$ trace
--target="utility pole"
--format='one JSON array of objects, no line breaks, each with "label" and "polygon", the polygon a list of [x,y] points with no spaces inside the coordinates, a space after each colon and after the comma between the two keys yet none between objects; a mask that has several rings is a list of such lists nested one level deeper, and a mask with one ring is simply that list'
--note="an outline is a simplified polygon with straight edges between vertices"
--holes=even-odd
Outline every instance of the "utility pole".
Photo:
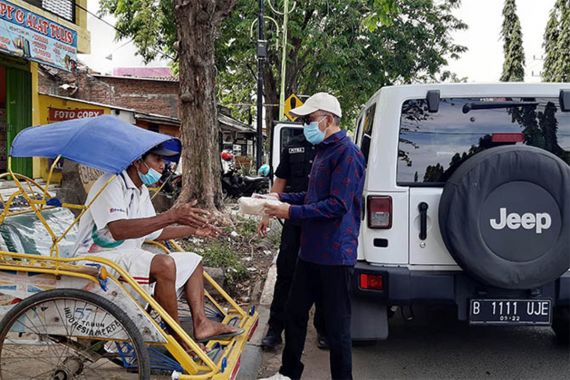
[{"label": "utility pole", "polygon": [[278,120],[282,120],[284,116],[285,91],[286,75],[287,44],[287,30],[289,10],[288,6],[290,1],[284,0],[283,24],[282,28],[283,38],[282,50],[281,73],[281,85],[280,92],[279,113]]},{"label": "utility pole", "polygon": [[267,42],[264,37],[264,0],[259,0],[258,29],[257,54],[257,128],[256,151],[256,165],[257,169],[261,168],[263,156],[263,97],[264,99],[263,90],[263,78],[264,62],[267,56]]},{"label": "utility pole", "polygon": [[289,14],[295,10],[297,4],[295,1],[291,10],[289,10],[289,0],[284,0],[284,8],[283,12],[278,11],[269,0],[268,3],[272,11],[277,14],[283,16],[282,35],[282,48],[281,71],[280,100],[279,103],[279,114],[277,118],[279,120],[283,120],[284,116],[285,96],[286,72],[287,49],[288,25],[288,20]]}]

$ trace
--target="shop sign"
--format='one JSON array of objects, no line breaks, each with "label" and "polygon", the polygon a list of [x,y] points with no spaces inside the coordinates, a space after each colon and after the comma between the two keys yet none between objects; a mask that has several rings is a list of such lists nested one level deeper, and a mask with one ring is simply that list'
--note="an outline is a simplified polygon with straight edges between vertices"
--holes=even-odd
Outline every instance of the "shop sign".
[{"label": "shop sign", "polygon": [[53,122],[69,120],[76,119],[86,118],[99,116],[104,114],[104,109],[63,109],[53,108],[49,107],[48,122]]},{"label": "shop sign", "polygon": [[53,66],[69,71],[75,68],[77,64],[77,43],[78,37],[77,32],[62,25],[4,0],[0,0],[0,49],[24,58]]}]

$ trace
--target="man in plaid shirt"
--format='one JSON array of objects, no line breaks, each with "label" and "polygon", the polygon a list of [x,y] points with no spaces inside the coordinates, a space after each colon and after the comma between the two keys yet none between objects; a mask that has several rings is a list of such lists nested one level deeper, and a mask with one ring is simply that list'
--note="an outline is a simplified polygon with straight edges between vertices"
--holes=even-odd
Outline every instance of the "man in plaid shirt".
[{"label": "man in plaid shirt", "polygon": [[301,222],[302,230],[299,256],[287,307],[288,318],[285,330],[285,344],[280,371],[271,379],[300,379],[303,369],[301,358],[305,342],[309,310],[318,298],[322,305],[330,351],[330,366],[332,379],[352,379],[351,338],[351,311],[350,288],[352,280],[353,268],[356,262],[362,195],[365,171],[364,157],[357,146],[351,142],[346,133],[340,127],[341,108],[337,99],[328,93],[317,93],[309,98],[303,106],[290,111],[304,120],[304,134],[308,141],[318,147],[311,172],[307,192],[274,194],[285,204],[266,207],[266,213],[271,216]]}]

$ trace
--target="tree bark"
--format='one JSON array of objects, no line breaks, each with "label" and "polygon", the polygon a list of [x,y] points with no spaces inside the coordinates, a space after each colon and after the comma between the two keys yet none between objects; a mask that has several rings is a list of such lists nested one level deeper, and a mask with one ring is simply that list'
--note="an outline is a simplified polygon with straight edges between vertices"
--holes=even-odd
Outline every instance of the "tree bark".
[{"label": "tree bark", "polygon": [[279,90],[277,87],[277,82],[276,78],[271,70],[271,65],[267,64],[264,71],[264,76],[263,80],[264,84],[264,93],[265,115],[265,122],[267,133],[267,141],[271,141],[271,136],[273,121],[278,120],[279,109],[278,105],[279,103]]},{"label": "tree bark", "polygon": [[215,87],[216,73],[214,57],[215,53],[215,42],[221,22],[230,12],[236,0],[174,0],[176,25],[178,38],[180,110],[183,170],[182,190],[178,199],[178,204],[197,198],[199,206],[210,210],[221,209],[223,205],[221,186],[221,167],[219,153],[219,131]]}]

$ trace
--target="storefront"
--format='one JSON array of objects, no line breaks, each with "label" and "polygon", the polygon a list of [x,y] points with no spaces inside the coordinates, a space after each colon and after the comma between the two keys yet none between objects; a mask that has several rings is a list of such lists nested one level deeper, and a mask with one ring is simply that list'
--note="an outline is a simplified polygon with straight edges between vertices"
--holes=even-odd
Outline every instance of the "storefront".
[{"label": "storefront", "polygon": [[[0,172],[5,172],[11,143],[17,133],[27,127],[41,123],[38,88],[38,63],[53,66],[65,70],[74,70],[77,62],[77,53],[89,53],[90,37],[87,28],[87,16],[85,11],[87,0],[59,0],[56,8],[53,2],[47,2],[12,0],[8,1],[0,0]],[[19,158],[12,161],[12,169],[21,174],[32,177],[39,177],[41,173],[40,160]]]}]

